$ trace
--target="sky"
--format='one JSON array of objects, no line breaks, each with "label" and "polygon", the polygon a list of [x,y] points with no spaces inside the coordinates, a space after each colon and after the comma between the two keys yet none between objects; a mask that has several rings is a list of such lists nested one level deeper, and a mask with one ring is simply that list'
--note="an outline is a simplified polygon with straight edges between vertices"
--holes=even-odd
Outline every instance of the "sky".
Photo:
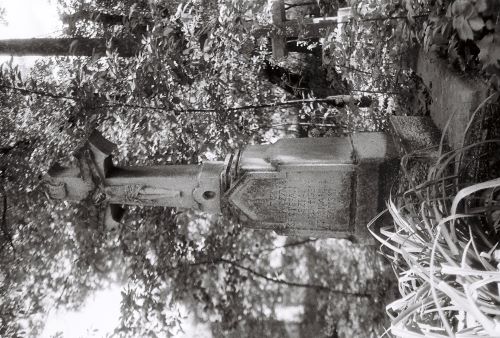
[{"label": "sky", "polygon": [[62,26],[58,16],[56,5],[54,1],[40,0],[0,0],[0,6],[6,9],[6,17],[8,26],[0,25],[0,39],[19,38],[25,38],[46,37],[51,35],[51,33],[59,33]]},{"label": "sky", "polygon": [[60,310],[50,314],[46,322],[44,331],[41,338],[49,338],[53,336],[58,332],[63,332],[64,337],[78,338],[81,337],[103,337],[108,333],[112,332],[119,322],[121,294],[121,289],[118,285],[114,287],[97,292],[90,297],[79,312]]},{"label": "sky", "polygon": [[[0,39],[33,38],[37,38],[55,36],[61,32],[62,24],[58,15],[55,1],[41,0],[0,0],[0,7],[5,8],[7,25],[0,24]],[[37,57],[29,56],[30,57],[15,58],[14,62],[20,65],[22,71],[27,69],[33,65]],[[0,55],[0,63],[7,62],[11,56]]]},{"label": "sky", "polygon": [[[116,285],[111,288],[97,292],[89,298],[80,311],[67,311],[63,309],[50,312],[46,320],[46,325],[41,338],[49,338],[61,331],[64,337],[72,338],[87,337],[102,337],[113,330],[118,324],[121,295],[121,288]],[[37,38],[57,36],[60,32],[62,26],[54,1],[40,0],[0,0],[0,6],[6,9],[6,17],[7,25],[0,25],[0,39],[31,38]],[[37,57],[15,58],[14,62],[26,69],[33,65]],[[8,61],[11,56],[0,56],[0,63]]]},{"label": "sky", "polygon": [[[41,338],[49,338],[59,332],[63,332],[63,337],[72,338],[103,337],[112,332],[119,322],[121,294],[121,288],[118,284],[107,289],[96,292],[86,302],[79,311],[67,311],[63,309],[50,311]],[[41,0],[0,0],[0,7],[5,8],[7,25],[0,24],[0,39],[32,38],[55,37],[61,34],[62,23],[59,18],[55,1]],[[192,317],[188,317],[183,324],[184,334],[180,333],[176,338],[192,338],[196,337],[210,338],[211,334],[207,327],[194,322]],[[20,64],[21,70],[26,70],[33,65],[37,57],[14,58],[14,63]],[[0,63],[8,61],[10,56],[0,56]]]},{"label": "sky", "polygon": [[[107,332],[111,332],[118,323],[121,296],[119,285],[109,289],[100,291],[94,294],[78,312],[61,310],[50,312],[46,322],[46,326],[41,338],[50,337],[59,332],[63,332],[64,337],[90,337],[90,333],[95,333],[94,337],[103,337]],[[61,24],[54,1],[50,2],[43,0],[0,0],[0,6],[6,9],[6,17],[7,25],[0,25],[0,39],[31,38],[55,36],[60,32]],[[16,58],[15,62],[26,67],[30,67],[34,63],[35,57]],[[9,60],[10,56],[0,56],[0,63]]]}]

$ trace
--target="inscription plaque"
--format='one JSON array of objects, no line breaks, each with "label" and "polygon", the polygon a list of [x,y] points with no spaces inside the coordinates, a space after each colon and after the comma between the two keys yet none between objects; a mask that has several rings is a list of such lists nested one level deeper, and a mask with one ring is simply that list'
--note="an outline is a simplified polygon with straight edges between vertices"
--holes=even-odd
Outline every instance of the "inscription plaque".
[{"label": "inscription plaque", "polygon": [[342,166],[339,171],[331,170],[322,172],[317,170],[312,176],[310,171],[273,172],[247,172],[230,194],[230,202],[236,206],[257,228],[272,228],[281,233],[286,233],[290,234],[302,231],[310,231],[344,233],[348,236],[352,227],[352,202],[354,170],[347,170]]},{"label": "inscription plaque", "polygon": [[273,144],[247,146],[237,158],[236,180],[232,181],[225,197],[233,213],[247,226],[258,229],[271,229],[282,235],[288,235],[310,237],[325,237],[348,238],[367,243],[371,241],[371,236],[366,228],[367,222],[384,208],[385,192],[380,189],[379,185],[390,172],[386,170],[387,164],[396,158],[393,146],[384,133],[360,133],[342,137],[315,139],[283,139]]}]

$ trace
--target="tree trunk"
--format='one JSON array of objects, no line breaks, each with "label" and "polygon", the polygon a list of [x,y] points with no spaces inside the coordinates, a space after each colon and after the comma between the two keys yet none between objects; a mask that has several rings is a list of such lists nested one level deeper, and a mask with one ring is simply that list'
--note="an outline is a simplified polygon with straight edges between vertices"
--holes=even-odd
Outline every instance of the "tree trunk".
[{"label": "tree trunk", "polygon": [[48,56],[97,56],[101,57],[106,55],[107,50],[112,51],[116,50],[121,57],[132,57],[138,52],[138,45],[135,41],[129,40],[112,39],[110,44],[108,45],[106,40],[101,38],[82,38],[51,38],[29,39],[14,39],[0,40],[0,55],[29,56],[27,55]]},{"label": "tree trunk", "polygon": [[[0,40],[0,55],[26,56],[30,55],[45,56],[85,56],[102,57],[106,56],[106,51],[117,51],[119,57],[134,57],[140,49],[139,43],[131,39],[127,40],[123,39],[112,39],[110,44],[103,38],[80,38],[54,38],[32,39],[18,39]],[[174,61],[167,59],[166,61],[181,84],[190,84],[192,81],[180,66],[175,65]]]}]

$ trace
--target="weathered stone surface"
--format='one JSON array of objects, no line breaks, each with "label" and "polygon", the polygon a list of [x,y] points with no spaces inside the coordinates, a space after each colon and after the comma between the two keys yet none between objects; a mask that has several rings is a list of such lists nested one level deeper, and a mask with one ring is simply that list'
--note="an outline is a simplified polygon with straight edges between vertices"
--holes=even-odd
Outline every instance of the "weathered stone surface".
[{"label": "weathered stone surface", "polygon": [[63,199],[73,201],[79,201],[85,199],[91,192],[93,188],[93,183],[83,180],[78,169],[79,168],[67,168],[56,165],[48,171],[48,176],[45,180],[45,182],[49,196],[54,199]]},{"label": "weathered stone surface", "polygon": [[358,233],[358,237],[361,235],[366,235],[365,238],[371,238],[367,235],[366,226],[371,219],[376,216],[381,209],[381,199],[383,199],[378,190],[380,177],[379,166],[377,163],[362,165],[358,170],[356,185],[356,200],[353,200],[355,211],[356,223],[356,227],[355,231]]},{"label": "weathered stone surface", "polygon": [[381,162],[386,160],[389,158],[393,158],[397,156],[397,151],[389,135],[384,133],[370,132],[353,133],[350,137],[352,141],[355,152],[356,161],[363,163],[368,162]]},{"label": "weathered stone surface", "polygon": [[442,131],[450,118],[451,118],[449,129],[446,136],[450,146],[454,149],[459,149],[462,145],[462,140],[467,125],[473,112],[487,96],[487,85],[479,78],[471,78],[471,75],[462,76],[453,71],[446,62],[433,53],[426,53],[420,50],[417,62],[416,70],[431,93],[432,101],[430,108],[431,116],[438,128]]},{"label": "weathered stone surface", "polygon": [[395,141],[395,144],[402,155],[417,156],[421,158],[425,157],[429,159],[436,159],[441,138],[441,133],[435,125],[430,117],[426,116],[391,116],[390,121],[391,133]]},{"label": "weathered stone surface", "polygon": [[[266,149],[265,157],[267,162],[271,163],[275,167],[283,170],[287,168],[300,170],[303,165],[307,166],[310,171],[312,166],[323,171],[324,167],[331,166],[338,167],[342,165],[351,165],[354,160],[354,151],[352,139],[349,135],[345,137],[327,138],[310,138],[282,139]],[[242,161],[244,161],[246,156],[242,156]],[[243,167],[245,162],[242,162]]]},{"label": "weathered stone surface", "polygon": [[211,162],[200,165],[175,165],[140,167],[133,166],[123,167],[117,167],[113,166],[111,155],[114,145],[106,140],[99,133],[94,132],[89,139],[88,144],[78,152],[79,167],[71,168],[66,168],[56,165],[49,171],[46,180],[49,194],[52,198],[78,201],[88,199],[99,206],[103,207],[105,225],[109,228],[115,227],[123,212],[119,205],[140,205],[188,208],[215,213],[221,212],[220,206],[221,194],[221,175],[225,165],[221,162]]},{"label": "weathered stone surface", "polygon": [[284,233],[296,230],[307,230],[312,229],[319,232],[328,231],[336,234],[340,237],[346,237],[350,235],[349,227],[353,204],[351,203],[353,170],[343,171],[305,171],[279,172],[247,172],[231,194],[231,202],[240,209],[249,220],[255,223],[254,227],[271,229]]},{"label": "weathered stone surface", "polygon": [[307,139],[289,139],[281,140],[272,145],[250,146],[243,150],[239,163],[238,178],[226,195],[228,200],[245,224],[255,228],[272,229],[281,234],[298,236],[321,237],[354,238],[364,243],[373,243],[365,224],[383,208],[387,189],[380,190],[387,163],[397,159],[396,151],[387,135],[380,133],[361,133],[343,137]]}]

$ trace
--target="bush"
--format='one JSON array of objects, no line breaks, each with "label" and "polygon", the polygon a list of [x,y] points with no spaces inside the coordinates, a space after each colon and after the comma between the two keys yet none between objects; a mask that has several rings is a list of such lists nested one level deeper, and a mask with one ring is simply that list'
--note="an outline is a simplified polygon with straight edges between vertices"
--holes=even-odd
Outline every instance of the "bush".
[{"label": "bush", "polygon": [[[388,201],[388,209],[393,219],[393,225],[381,228],[380,236],[372,232],[382,244],[382,249],[386,257],[391,260],[398,279],[401,297],[386,307],[390,317],[392,333],[398,336],[411,337],[499,337],[500,327],[497,323],[500,313],[499,274],[500,252],[497,247],[500,239],[500,179],[497,171],[484,170],[485,163],[495,162],[495,153],[488,153],[493,149],[498,153],[499,139],[477,141],[460,149],[444,153],[428,168],[425,182],[408,181],[410,188]],[[478,179],[478,166],[486,179]]]}]

